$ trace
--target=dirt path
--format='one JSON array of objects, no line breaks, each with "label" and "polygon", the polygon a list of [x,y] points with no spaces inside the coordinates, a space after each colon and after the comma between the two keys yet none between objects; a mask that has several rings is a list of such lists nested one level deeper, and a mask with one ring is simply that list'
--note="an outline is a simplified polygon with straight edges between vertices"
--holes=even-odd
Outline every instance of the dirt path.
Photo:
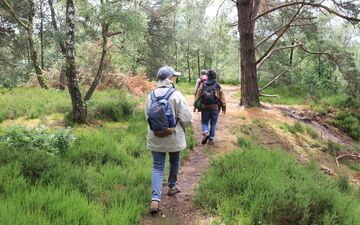
[{"label": "dirt path", "polygon": [[[221,114],[219,117],[214,146],[201,145],[200,113],[194,113],[194,126],[197,145],[181,167],[178,181],[178,185],[181,189],[181,193],[174,197],[170,197],[166,196],[167,188],[164,184],[161,206],[161,213],[155,216],[148,215],[141,220],[140,225],[203,225],[212,224],[212,218],[208,216],[200,209],[195,207],[192,202],[195,195],[195,191],[203,173],[207,170],[210,158],[221,154],[225,154],[236,148],[237,138],[241,133],[241,127],[261,121],[262,125],[253,127],[252,135],[257,137],[260,142],[272,148],[278,146],[296,155],[301,163],[307,163],[312,159],[318,161],[322,169],[326,168],[325,174],[332,170],[333,176],[346,175],[350,177],[354,183],[360,183],[360,174],[349,170],[347,167],[337,168],[333,158],[327,153],[321,151],[321,147],[315,147],[308,143],[307,139],[291,136],[279,128],[282,124],[294,124],[298,119],[291,117],[291,113],[299,114],[300,111],[307,110],[305,106],[285,106],[268,104],[264,104],[265,108],[256,108],[244,109],[238,106],[239,100],[236,94],[238,88],[234,86],[223,86],[225,93],[227,105],[227,111],[226,115]],[[331,140],[340,143],[348,143],[348,139],[344,136],[340,136],[331,129],[316,121],[304,122],[313,125],[321,135],[324,141]],[[191,107],[193,101],[193,96],[186,96],[188,102]]]},{"label": "dirt path", "polygon": [[[195,190],[201,178],[201,174],[205,172],[209,165],[209,156],[223,152],[228,152],[233,149],[236,142],[236,136],[231,134],[231,129],[234,124],[228,122],[233,120],[234,112],[241,108],[236,105],[238,104],[233,95],[234,95],[237,89],[233,87],[225,87],[224,90],[227,97],[227,114],[225,115],[221,114],[219,117],[216,136],[215,146],[201,145],[200,141],[202,136],[200,125],[200,113],[195,113],[193,114],[196,145],[188,158],[184,162],[180,169],[177,186],[180,187],[181,191],[177,196],[173,197],[166,196],[167,189],[166,185],[163,186],[163,190],[161,206],[161,212],[156,216],[148,215],[141,220],[140,225],[178,225],[182,224],[186,225],[211,224],[212,218],[208,216],[200,209],[193,206],[193,201],[195,194]],[[186,96],[189,106],[191,106],[193,102],[193,96]]]}]

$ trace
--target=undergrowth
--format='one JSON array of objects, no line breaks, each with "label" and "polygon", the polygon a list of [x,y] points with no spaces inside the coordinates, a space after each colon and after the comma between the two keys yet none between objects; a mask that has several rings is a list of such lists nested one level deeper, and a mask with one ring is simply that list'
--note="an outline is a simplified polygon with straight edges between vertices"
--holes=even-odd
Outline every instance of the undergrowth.
[{"label": "undergrowth", "polygon": [[[144,112],[135,109],[137,102],[130,96],[120,91],[113,90],[105,92],[97,92],[89,106],[93,113],[88,116],[92,119],[101,120],[94,126],[76,125],[71,129],[64,129],[54,130],[42,128],[33,130],[19,127],[12,128],[8,127],[0,130],[0,224],[96,224],[138,224],[141,216],[147,212],[151,191],[151,171],[152,163],[150,151],[146,147],[147,124],[144,117]],[[194,137],[192,129],[187,129],[187,135],[188,145],[190,149],[194,146]],[[41,106],[34,102],[30,105],[35,109]],[[51,102],[56,102],[56,96],[49,96]],[[181,157],[185,157],[190,152],[185,149]],[[24,117],[28,111],[24,111]]]},{"label": "undergrowth", "polygon": [[210,170],[204,175],[199,187],[195,200],[196,204],[215,214],[219,215],[223,223],[228,224],[322,224],[349,224],[353,225],[360,224],[359,218],[360,210],[360,201],[352,187],[348,184],[346,179],[337,180],[322,175],[318,166],[314,163],[304,166],[298,165],[295,159],[282,151],[276,150],[271,151],[248,140],[241,139],[238,144],[241,148],[225,156],[219,157],[212,162]]}]

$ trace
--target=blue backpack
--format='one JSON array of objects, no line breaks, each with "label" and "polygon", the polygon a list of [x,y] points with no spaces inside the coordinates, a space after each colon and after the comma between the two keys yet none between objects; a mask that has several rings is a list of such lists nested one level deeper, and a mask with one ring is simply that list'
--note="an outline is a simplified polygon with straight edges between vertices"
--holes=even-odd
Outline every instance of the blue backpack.
[{"label": "blue backpack", "polygon": [[174,118],[170,105],[168,102],[169,97],[176,91],[174,88],[170,88],[164,96],[156,97],[154,91],[151,94],[151,104],[147,111],[148,119],[148,123],[155,136],[160,137],[164,137],[169,135],[175,132],[175,128],[177,124],[177,120],[175,123]]}]

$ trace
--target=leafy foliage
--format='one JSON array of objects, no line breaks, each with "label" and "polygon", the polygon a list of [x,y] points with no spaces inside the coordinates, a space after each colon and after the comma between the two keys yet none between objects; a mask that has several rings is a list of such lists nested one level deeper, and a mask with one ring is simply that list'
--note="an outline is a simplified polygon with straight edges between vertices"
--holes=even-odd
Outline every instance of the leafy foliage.
[{"label": "leafy foliage", "polygon": [[353,112],[349,112],[343,111],[344,112],[339,112],[337,113],[335,118],[332,121],[332,123],[336,126],[340,128],[350,135],[352,138],[356,140],[360,140],[360,115],[357,113]]},{"label": "leafy foliage", "polygon": [[60,154],[64,155],[68,152],[71,143],[75,138],[72,133],[70,128],[51,131],[48,129],[41,127],[34,129],[29,129],[18,127],[9,128],[1,132],[0,140],[6,147],[14,151],[41,151],[48,154],[52,155],[56,155]]}]

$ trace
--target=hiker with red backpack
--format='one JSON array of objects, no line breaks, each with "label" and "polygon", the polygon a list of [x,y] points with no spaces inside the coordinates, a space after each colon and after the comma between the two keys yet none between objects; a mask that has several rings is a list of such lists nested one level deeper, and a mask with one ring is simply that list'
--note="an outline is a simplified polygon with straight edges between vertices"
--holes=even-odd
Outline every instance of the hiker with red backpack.
[{"label": "hiker with red backpack", "polygon": [[195,96],[198,89],[201,85],[202,83],[208,79],[207,75],[207,71],[205,70],[201,70],[200,73],[200,77],[197,79],[194,90],[194,94]]},{"label": "hiker with red backpack", "polygon": [[[217,74],[214,70],[209,70],[207,75],[208,79],[201,85],[196,93],[194,104],[195,107],[201,110],[201,124],[203,135],[202,144],[206,144],[208,142],[209,145],[214,145],[214,140],[217,121],[220,110],[225,114],[226,110],[226,106],[225,97],[220,85],[216,81]],[[209,121],[210,123],[210,132],[209,129]]]},{"label": "hiker with red backpack", "polygon": [[186,148],[185,127],[192,125],[192,114],[186,101],[182,93],[174,88],[174,83],[180,74],[170,67],[165,66],[159,69],[157,75],[158,81],[156,89],[149,94],[146,104],[145,116],[148,122],[148,126],[147,145],[148,149],[152,151],[153,164],[152,169],[152,192],[150,208],[150,213],[157,213],[160,205],[166,153],[169,152],[169,157],[170,167],[168,179],[168,190],[167,195],[171,196],[180,192],[180,190],[176,185],[180,162],[180,151]]}]

